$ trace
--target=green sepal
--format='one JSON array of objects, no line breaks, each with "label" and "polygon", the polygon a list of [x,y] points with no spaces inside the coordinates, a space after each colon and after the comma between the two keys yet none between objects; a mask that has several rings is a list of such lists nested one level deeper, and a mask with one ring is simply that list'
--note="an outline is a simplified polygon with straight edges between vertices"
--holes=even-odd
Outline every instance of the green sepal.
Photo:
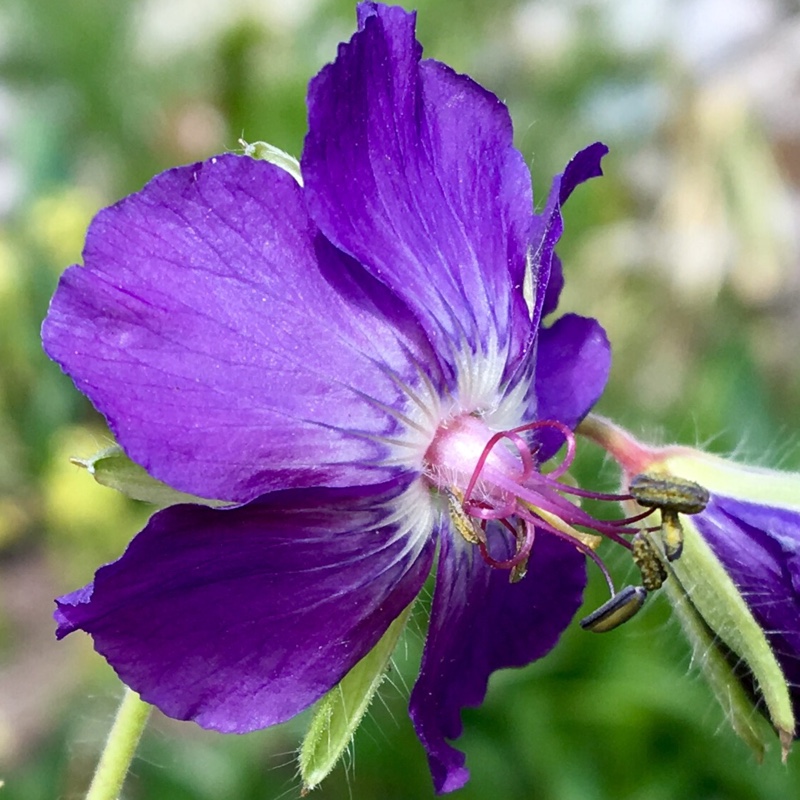
[{"label": "green sepal", "polygon": [[714,493],[758,504],[800,511],[800,473],[783,472],[731,462],[713,455],[704,453],[679,453],[667,458],[656,466],[660,469],[664,469],[670,473],[696,482]]},{"label": "green sepal", "polygon": [[[690,516],[682,518],[687,538],[691,538],[694,556],[685,562],[686,553],[671,566],[684,588],[691,587],[690,600],[705,621],[733,653],[740,658],[751,672],[764,701],[767,713],[779,737],[785,758],[793,740],[796,724],[789,686],[764,632],[753,617],[745,601],[709,547],[694,527]],[[780,472],[733,463],[709,454],[691,455],[684,453],[666,458],[660,466],[671,473],[696,482],[718,494],[768,506],[797,510],[800,496],[800,474]]]},{"label": "green sepal", "polygon": [[240,138],[240,142],[244,149],[245,155],[257,160],[263,160],[273,164],[279,167],[292,175],[300,186],[304,185],[299,161],[288,153],[272,145],[262,141],[248,143],[244,140]]},{"label": "green sepal", "polygon": [[300,749],[299,760],[300,773],[303,785],[303,795],[317,786],[328,776],[349,745],[374,695],[386,676],[390,659],[411,612],[413,602],[394,620],[374,648],[351,669],[339,683],[317,702],[310,725]]},{"label": "green sepal", "polygon": [[[678,514],[683,534],[683,549],[668,559],[661,532],[650,531],[645,535],[656,548],[669,577],[665,587],[675,604],[694,646],[695,656],[710,678],[715,694],[729,714],[735,730],[760,753],[764,743],[750,720],[757,706],[747,695],[751,680],[759,697],[758,711],[762,708],[777,732],[785,761],[791,747],[796,727],[789,685],[766,635],[751,612],[746,601],[695,525],[692,514]],[[603,447],[623,467],[628,481],[644,472],[654,476],[692,481],[714,496],[800,512],[800,473],[785,473],[742,465],[686,447],[651,448],[641,444],[623,429],[600,417],[589,415],[580,425],[579,432]],[[750,670],[744,684],[740,668]]]},{"label": "green sepal", "polygon": [[665,582],[664,587],[674,611],[692,647],[693,663],[700,668],[734,732],[751,748],[760,763],[763,759],[764,753],[773,735],[768,726],[755,710],[752,701],[745,692],[729,661],[719,646],[719,641],[700,615],[680,583],[674,580]]},{"label": "green sepal", "polygon": [[118,445],[113,445],[87,458],[70,458],[71,462],[86,469],[99,484],[113,489],[133,499],[150,503],[162,507],[185,503],[197,504],[212,507],[220,507],[232,504],[228,502],[203,498],[176,490],[150,476],[143,468],[131,460]]},{"label": "green sepal", "polygon": [[711,633],[704,649],[695,651],[702,665],[704,652],[710,654],[706,671],[712,684],[712,688],[725,709],[729,709],[736,732],[758,751],[761,745],[753,745],[752,725],[745,724],[744,712],[739,704],[743,696],[748,707],[753,708],[732,668],[725,669],[720,662],[727,660],[716,642],[721,641],[737,661],[741,661],[752,674],[765,705],[769,717],[782,743],[795,731],[795,722],[789,686],[764,632],[758,623],[732,580],[692,522],[691,516],[682,516],[684,543],[681,558],[671,562],[664,556],[659,536],[650,532],[651,541],[662,553],[664,565],[671,575],[665,586],[672,586],[671,599],[684,595],[686,613],[680,616],[694,644],[699,636],[691,630],[693,624],[688,610],[692,610]]}]

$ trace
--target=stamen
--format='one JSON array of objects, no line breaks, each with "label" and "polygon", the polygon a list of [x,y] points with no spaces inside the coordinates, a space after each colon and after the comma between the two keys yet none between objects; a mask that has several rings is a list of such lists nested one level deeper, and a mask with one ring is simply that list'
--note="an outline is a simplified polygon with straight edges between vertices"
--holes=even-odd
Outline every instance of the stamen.
[{"label": "stamen", "polygon": [[610,520],[608,524],[622,526],[629,526],[630,524],[638,522],[652,515],[655,511],[655,509],[649,509],[636,515],[631,516],[616,520]]},{"label": "stamen", "polygon": [[[548,511],[567,521],[571,524],[589,528],[600,533],[629,550],[630,544],[621,534],[635,534],[637,529],[622,529],[618,526],[595,518],[590,515],[564,498],[549,492],[546,495],[528,486],[521,486],[506,478],[501,474],[492,475],[492,480],[498,487],[515,493],[518,501],[531,508]],[[467,508],[468,514],[471,509]]]},{"label": "stamen", "polygon": [[643,473],[632,477],[629,486],[631,494],[639,504],[652,509],[660,509],[662,520],[662,540],[665,556],[670,562],[679,558],[683,549],[684,534],[679,517],[679,513],[690,515],[700,513],[704,510],[710,498],[709,493],[705,488],[694,482],[677,477],[648,473]]},{"label": "stamen", "polygon": [[539,528],[569,543],[590,559],[598,566],[606,581],[612,596],[616,592],[612,578],[606,566],[595,550],[602,538],[587,534],[570,527],[562,520],[556,516],[544,514],[539,510],[536,515],[536,520],[529,520],[529,524]]},{"label": "stamen", "polygon": [[542,509],[538,509],[529,507],[530,511],[546,522],[554,529],[564,534],[566,538],[573,539],[581,542],[593,551],[596,550],[602,541],[602,537],[595,535],[586,533],[578,530],[569,524],[560,517]]},{"label": "stamen", "polygon": [[633,541],[632,556],[634,562],[640,571],[644,588],[650,591],[660,588],[668,576],[667,572],[650,540],[640,533]]},{"label": "stamen", "polygon": [[647,590],[640,586],[627,586],[608,601],[586,617],[581,620],[580,624],[583,629],[595,632],[607,632],[616,628],[633,617],[642,607],[647,596]]},{"label": "stamen", "polygon": [[684,539],[684,535],[682,526],[676,511],[666,509],[662,509],[662,538],[665,554],[669,561],[673,561],[680,557],[683,549]]},{"label": "stamen", "polygon": [[629,489],[633,498],[642,506],[687,514],[699,514],[706,508],[710,498],[709,493],[706,489],[695,482],[672,476],[665,477],[655,474],[643,473],[633,477],[630,482]]},{"label": "stamen", "polygon": [[[555,513],[566,513],[573,524],[580,524],[598,531],[627,548],[629,544],[619,533],[635,534],[637,530],[622,531],[618,524],[611,524],[596,519],[567,501],[560,503],[552,493],[545,497],[524,484],[533,474],[537,485],[552,488],[559,492],[570,492],[570,488],[556,481],[553,476],[563,475],[574,460],[575,448],[574,436],[568,427],[557,421],[539,421],[494,434],[486,444],[477,462],[465,492],[465,511],[469,514],[477,513],[480,507],[471,502],[471,496],[480,477],[487,465],[487,461],[496,444],[504,438],[509,439],[516,447],[522,462],[521,474],[515,479],[510,479],[507,475],[496,470],[491,471],[490,483],[506,490],[512,498],[509,510],[500,516],[512,515],[515,499],[525,499],[529,505],[538,508],[544,507]],[[542,428],[554,428],[564,436],[568,446],[566,457],[560,466],[546,477],[536,472],[532,453],[526,442],[518,435],[522,432]],[[592,498],[619,501],[632,498],[627,496],[595,493],[578,490],[570,493]],[[496,518],[499,515],[480,513],[481,519]]]},{"label": "stamen", "polygon": [[486,540],[485,534],[481,528],[475,524],[472,518],[465,511],[463,505],[463,498],[455,487],[451,489],[445,489],[445,494],[448,500],[449,513],[450,519],[456,529],[468,543],[477,544],[485,542]]},{"label": "stamen", "polygon": [[590,499],[602,501],[604,500],[619,502],[635,499],[629,494],[607,493],[601,493],[562,483],[552,478],[554,473],[545,474],[539,476],[541,482],[557,489],[562,492]]},{"label": "stamen", "polygon": [[510,559],[504,560],[497,560],[492,557],[485,542],[480,542],[479,547],[481,555],[486,563],[495,568],[502,569],[513,569],[527,561],[530,555],[535,537],[535,527],[526,521],[524,526],[525,530],[524,537],[520,543],[520,535],[515,529],[511,528],[510,524],[506,524],[513,532],[517,540],[517,551]]}]

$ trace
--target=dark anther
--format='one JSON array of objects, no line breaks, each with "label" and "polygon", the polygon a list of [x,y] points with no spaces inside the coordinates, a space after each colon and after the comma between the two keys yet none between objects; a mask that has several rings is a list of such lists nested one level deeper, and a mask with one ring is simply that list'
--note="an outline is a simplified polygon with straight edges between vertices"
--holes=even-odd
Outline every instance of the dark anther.
[{"label": "dark anther", "polygon": [[647,596],[647,590],[641,586],[627,586],[600,607],[580,621],[581,628],[594,632],[606,632],[614,629],[630,619],[641,609]]},{"label": "dark anther", "polygon": [[666,477],[644,473],[636,476],[630,481],[629,492],[639,504],[648,508],[660,509],[662,518],[662,539],[666,558],[670,561],[676,560],[682,553],[684,537],[678,514],[697,514],[704,510],[709,500],[709,493],[705,488],[693,482],[672,476]]}]

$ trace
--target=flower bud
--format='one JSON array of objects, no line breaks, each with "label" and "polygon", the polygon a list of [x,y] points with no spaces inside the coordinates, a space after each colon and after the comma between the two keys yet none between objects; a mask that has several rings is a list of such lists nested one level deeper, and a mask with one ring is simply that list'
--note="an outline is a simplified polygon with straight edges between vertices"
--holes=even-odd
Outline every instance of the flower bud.
[{"label": "flower bud", "polygon": [[581,431],[607,449],[623,467],[626,485],[634,496],[642,475],[669,486],[672,480],[678,488],[690,482],[708,491],[708,503],[695,513],[675,514],[684,540],[677,557],[664,531],[650,529],[645,535],[655,548],[669,577],[663,586],[693,645],[695,656],[737,733],[760,754],[766,745],[752,713],[754,706],[767,717],[780,738],[784,760],[796,735],[796,717],[800,710],[800,474],[750,467],[685,447],[648,448],[608,422],[592,417]]}]

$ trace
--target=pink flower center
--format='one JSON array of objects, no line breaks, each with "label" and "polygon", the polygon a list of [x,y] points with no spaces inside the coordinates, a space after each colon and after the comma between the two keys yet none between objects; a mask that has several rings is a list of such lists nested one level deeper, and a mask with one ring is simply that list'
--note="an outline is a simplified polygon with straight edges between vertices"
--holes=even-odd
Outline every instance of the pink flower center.
[{"label": "pink flower center", "polygon": [[[608,571],[595,551],[603,535],[630,550],[632,545],[626,537],[638,532],[628,525],[645,515],[618,521],[601,521],[586,512],[568,496],[586,497],[617,502],[630,499],[630,495],[606,494],[586,491],[568,485],[560,481],[571,465],[575,454],[575,437],[568,427],[557,421],[533,422],[507,431],[493,432],[481,417],[464,413],[440,425],[425,455],[425,476],[431,487],[447,498],[450,518],[454,528],[469,542],[478,546],[483,559],[494,568],[511,570],[511,581],[522,579],[539,531],[570,541],[580,551],[597,563],[609,584],[612,595],[616,593]],[[534,431],[555,430],[565,441],[566,451],[563,461],[545,474],[541,473]]]}]

